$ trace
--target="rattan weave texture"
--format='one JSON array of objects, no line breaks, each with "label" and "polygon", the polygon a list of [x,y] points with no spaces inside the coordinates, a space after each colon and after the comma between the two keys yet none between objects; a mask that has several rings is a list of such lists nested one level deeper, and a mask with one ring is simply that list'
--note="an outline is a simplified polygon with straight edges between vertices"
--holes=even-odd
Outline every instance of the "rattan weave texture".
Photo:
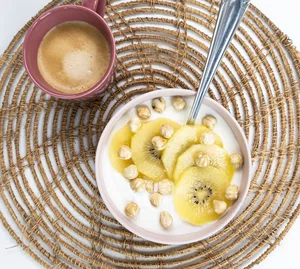
[{"label": "rattan weave texture", "polygon": [[289,38],[255,7],[251,6],[214,80],[209,93],[210,97],[218,101],[234,115],[244,130],[251,146],[253,165],[253,171],[251,188],[243,210],[223,231],[204,241],[182,246],[164,246],[145,241],[135,236],[120,226],[107,210],[100,197],[95,180],[94,167],[94,157],[97,143],[103,129],[114,111],[135,95],[165,87],[197,89],[216,17],[219,1],[199,0],[108,0],[105,18],[111,27],[117,42],[118,68],[116,79],[106,95],[91,103],[72,103],[54,99],[44,94],[31,83],[23,67],[21,49],[21,44],[27,29],[39,14],[57,5],[64,4],[79,4],[79,2],[54,0],[18,32],[0,59],[0,141],[0,219],[17,244],[45,268],[242,268],[250,268],[264,259],[279,243],[293,224],[300,212],[299,145],[300,98],[299,93],[300,57]]}]

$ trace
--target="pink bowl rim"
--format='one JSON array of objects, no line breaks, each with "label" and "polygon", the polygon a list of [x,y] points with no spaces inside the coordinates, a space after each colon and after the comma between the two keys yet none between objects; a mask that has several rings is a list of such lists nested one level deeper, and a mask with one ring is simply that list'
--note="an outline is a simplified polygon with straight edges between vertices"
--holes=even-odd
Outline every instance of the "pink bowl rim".
[{"label": "pink bowl rim", "polygon": [[[100,88],[104,88],[99,93],[99,94],[105,90],[104,86],[111,73],[113,71],[116,59],[116,46],[114,37],[111,30],[104,19],[98,14],[92,10],[83,6],[69,5],[62,6],[56,7],[49,10],[39,16],[30,27],[27,32],[24,41],[22,51],[24,65],[27,72],[32,81],[43,91],[52,96],[58,98],[69,100],[85,97],[96,91]],[[95,16],[109,29],[109,41],[111,48],[111,61],[109,66],[105,74],[97,84],[85,91],[76,94],[72,94],[56,93],[50,90],[44,88],[35,78],[31,73],[28,67],[27,60],[27,55],[26,51],[30,48],[30,38],[33,30],[42,19],[50,14],[59,10],[63,10],[74,9],[82,10],[86,12],[90,13],[90,15]]]},{"label": "pink bowl rim", "polygon": [[222,105],[210,98],[206,97],[203,102],[203,103],[216,111],[226,122],[232,130],[240,146],[242,153],[244,156],[243,177],[244,187],[240,189],[240,194],[238,200],[231,206],[226,214],[216,221],[211,224],[206,225],[204,229],[200,231],[179,235],[163,235],[148,231],[139,227],[126,218],[126,216],[118,210],[107,192],[105,184],[103,179],[104,175],[100,168],[101,159],[106,157],[103,150],[107,140],[113,128],[125,113],[131,109],[142,103],[157,97],[184,96],[192,96],[196,94],[196,92],[183,89],[162,89],[140,95],[129,102],[116,112],[106,126],[102,134],[97,147],[95,163],[96,171],[96,179],[99,191],[107,207],[114,217],[127,229],[138,236],[150,241],[163,244],[176,245],[186,244],[203,240],[215,234],[224,228],[236,215],[241,208],[247,196],[249,190],[251,179],[251,158],[249,146],[243,130],[235,119]]}]

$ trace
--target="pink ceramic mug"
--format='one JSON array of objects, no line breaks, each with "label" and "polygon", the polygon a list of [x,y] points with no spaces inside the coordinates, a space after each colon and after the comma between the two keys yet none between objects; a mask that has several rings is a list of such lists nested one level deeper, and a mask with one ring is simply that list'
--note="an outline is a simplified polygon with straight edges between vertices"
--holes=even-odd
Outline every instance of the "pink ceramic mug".
[{"label": "pink ceramic mug", "polygon": [[[23,59],[26,70],[33,82],[43,91],[55,97],[70,100],[83,101],[93,99],[105,91],[114,78],[116,66],[116,51],[114,38],[110,29],[103,18],[105,8],[106,0],[83,0],[83,6],[67,5],[54,8],[41,15],[32,25],[29,29],[25,38],[23,46]],[[94,26],[103,34],[107,41],[111,52],[110,59],[110,63],[107,71],[98,83],[89,89],[83,92],[74,94],[67,94],[58,91],[46,82],[40,73],[38,68],[37,59],[38,50],[41,42],[46,34],[54,27],[68,21],[79,21],[88,23]]]}]

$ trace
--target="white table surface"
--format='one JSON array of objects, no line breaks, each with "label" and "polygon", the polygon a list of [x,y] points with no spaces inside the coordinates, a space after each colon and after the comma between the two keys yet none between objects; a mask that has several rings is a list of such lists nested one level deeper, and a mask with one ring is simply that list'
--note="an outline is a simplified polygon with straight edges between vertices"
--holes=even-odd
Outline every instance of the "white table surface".
[{"label": "white table surface", "polygon": [[[2,54],[12,38],[23,25],[45,5],[50,1],[48,0],[0,0],[0,54]],[[299,15],[300,7],[300,0],[252,0],[252,3],[258,7],[283,31],[290,36],[296,46],[300,49],[300,36],[299,27],[300,19]],[[300,218],[299,218],[281,243],[265,260],[255,267],[257,269],[265,269],[300,268],[299,262],[300,224]],[[16,245],[14,241],[0,222],[0,268],[6,269],[25,268],[23,269],[31,268],[29,269],[42,268],[36,262],[19,247],[9,248]]]}]

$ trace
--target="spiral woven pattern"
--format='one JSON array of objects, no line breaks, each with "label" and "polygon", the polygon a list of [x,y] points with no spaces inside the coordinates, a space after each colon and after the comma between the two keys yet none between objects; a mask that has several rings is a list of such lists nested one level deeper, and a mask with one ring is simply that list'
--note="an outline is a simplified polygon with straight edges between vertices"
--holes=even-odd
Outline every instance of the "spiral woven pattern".
[{"label": "spiral woven pattern", "polygon": [[293,224],[300,212],[299,147],[300,134],[299,129],[300,112],[299,93],[300,57],[289,38],[253,5],[249,9],[226,55],[209,91],[210,97],[216,100],[233,114],[244,130],[251,147],[253,167],[251,188],[245,204],[241,212],[224,230],[204,241],[182,246],[165,246],[148,242],[130,233],[119,224],[108,211],[99,194],[95,179],[95,150],[102,131],[114,111],[135,95],[165,87],[197,89],[205,61],[220,1],[197,0],[108,0],[105,18],[113,31],[117,44],[118,66],[116,78],[106,95],[91,103],[71,103],[49,97],[34,86],[24,71],[21,52],[24,35],[37,16],[56,5],[65,4],[80,4],[79,2],[54,0],[21,29],[0,59],[0,140],[0,219],[17,244],[45,268],[250,268],[264,259],[279,243]]}]

